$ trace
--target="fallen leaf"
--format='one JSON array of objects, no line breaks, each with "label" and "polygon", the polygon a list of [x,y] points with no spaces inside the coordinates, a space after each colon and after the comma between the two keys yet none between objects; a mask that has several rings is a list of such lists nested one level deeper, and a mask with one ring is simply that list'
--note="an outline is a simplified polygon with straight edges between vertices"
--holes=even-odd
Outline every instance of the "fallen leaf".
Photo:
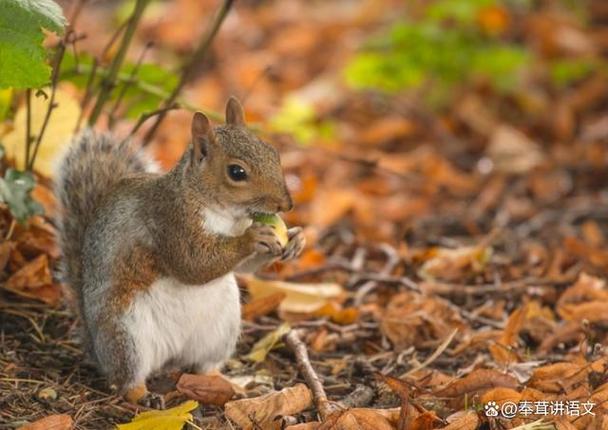
[{"label": "fallen leaf", "polygon": [[164,410],[155,410],[141,413],[134,417],[130,423],[124,424],[117,425],[118,430],[181,430],[185,423],[192,421],[193,418],[191,412],[199,406],[198,402],[193,400],[189,400],[176,407]]},{"label": "fallen leaf", "polygon": [[308,408],[312,405],[312,394],[305,384],[296,384],[295,386],[254,398],[237,400],[226,403],[225,408],[225,413],[227,417],[245,430],[251,430],[255,428],[271,428],[273,422],[277,418],[283,416],[296,414]]},{"label": "fallen leaf", "polygon": [[[54,166],[57,158],[70,142],[75,126],[80,114],[80,104],[64,84],[56,90],[55,101],[57,107],[53,109],[52,120],[48,122],[43,139],[39,148],[34,167],[36,171],[47,177],[52,177],[54,172]],[[13,159],[18,169],[23,169],[25,155],[24,137],[26,133],[26,108],[24,103],[17,111],[14,122],[15,126],[13,130],[4,137],[3,141],[6,151],[6,155],[9,159]],[[47,110],[50,98],[42,96],[36,97],[32,95],[31,110],[31,129],[36,131],[41,129]]]},{"label": "fallen leaf", "polygon": [[249,354],[244,358],[246,358],[257,363],[265,360],[268,353],[275,347],[282,337],[290,331],[290,327],[288,323],[284,323],[266,335],[253,345],[252,349]]},{"label": "fallen leaf", "polygon": [[422,265],[418,272],[419,276],[424,279],[430,281],[438,279],[448,281],[455,281],[482,272],[490,259],[492,252],[492,248],[483,246],[474,246],[472,247],[463,247],[455,249],[439,248],[434,250],[431,257]]},{"label": "fallen leaf", "polygon": [[231,383],[219,375],[210,375],[182,374],[176,385],[177,390],[191,399],[199,401],[203,405],[211,404],[212,405],[222,406],[233,397],[235,393]]},{"label": "fallen leaf", "polygon": [[68,430],[72,429],[74,424],[72,418],[68,415],[62,414],[60,415],[52,415],[41,419],[29,424],[19,427],[18,430]]},{"label": "fallen leaf", "polygon": [[344,296],[344,290],[340,285],[333,283],[321,283],[313,284],[295,283],[280,281],[263,280],[252,276],[243,276],[250,294],[254,300],[260,298],[279,292],[285,293],[286,297],[279,306],[279,309],[284,312],[299,313],[313,313],[325,305],[331,300],[340,299]]},{"label": "fallen leaf", "polygon": [[480,424],[480,420],[478,414],[473,411],[465,411],[464,413],[452,421],[449,416],[447,420],[451,423],[446,426],[441,429],[443,430],[476,430]]},{"label": "fallen leaf", "polygon": [[420,345],[429,340],[442,340],[452,333],[456,327],[464,332],[465,325],[460,316],[447,301],[438,297],[410,292],[405,292],[396,295],[392,298],[381,318],[381,330],[395,346],[398,349],[404,349],[410,346]]},{"label": "fallen leaf", "polygon": [[339,304],[333,303],[328,303],[315,312],[316,316],[324,317],[328,317],[334,322],[338,324],[345,325],[352,324],[358,319],[359,315],[359,311],[357,308],[353,307],[342,308]]},{"label": "fallen leaf", "polygon": [[515,388],[519,385],[517,381],[513,376],[494,370],[488,369],[476,369],[464,378],[458,379],[439,390],[434,394],[444,397],[456,397],[464,394],[485,389],[498,387]]},{"label": "fallen leaf", "polygon": [[282,302],[288,295],[284,292],[280,291],[266,296],[257,298],[243,305],[242,310],[242,315],[243,319],[251,321],[258,317],[267,315],[277,309]]},{"label": "fallen leaf", "polygon": [[11,290],[28,289],[33,289],[47,285],[52,283],[52,279],[48,263],[48,257],[44,254],[42,254],[28,263],[10,277],[7,281],[5,285],[6,288]]},{"label": "fallen leaf", "polygon": [[502,125],[497,128],[491,137],[490,142],[486,150],[489,157],[497,170],[506,173],[522,174],[527,172],[541,163],[545,157],[537,143],[533,141],[520,131],[508,125]]},{"label": "fallen leaf", "polygon": [[328,417],[326,421],[317,430],[394,430],[394,429],[390,422],[384,417],[376,412],[372,409],[349,409],[351,410],[340,411],[336,412]]}]

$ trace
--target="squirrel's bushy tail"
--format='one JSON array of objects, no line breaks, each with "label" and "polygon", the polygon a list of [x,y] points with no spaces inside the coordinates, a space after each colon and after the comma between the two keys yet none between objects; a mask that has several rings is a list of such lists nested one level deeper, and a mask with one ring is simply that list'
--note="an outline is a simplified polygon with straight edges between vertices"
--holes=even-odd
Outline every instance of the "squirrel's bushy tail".
[{"label": "squirrel's bushy tail", "polygon": [[74,138],[66,153],[60,161],[56,175],[55,194],[60,205],[57,223],[59,231],[59,243],[62,254],[62,263],[60,267],[60,275],[63,282],[67,284],[77,300],[82,311],[81,291],[82,287],[82,252],[85,230],[92,220],[93,215],[103,196],[122,178],[133,173],[149,171],[154,169],[153,165],[141,151],[134,148],[127,142],[117,143],[110,135],[98,134],[86,129]]}]

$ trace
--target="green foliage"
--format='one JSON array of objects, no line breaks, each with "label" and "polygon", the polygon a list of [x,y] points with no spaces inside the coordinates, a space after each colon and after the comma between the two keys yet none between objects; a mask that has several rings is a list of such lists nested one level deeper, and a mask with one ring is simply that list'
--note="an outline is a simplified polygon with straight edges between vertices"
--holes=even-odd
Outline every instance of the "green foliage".
[{"label": "green foliage", "polygon": [[66,24],[61,8],[52,0],[0,0],[0,88],[39,88],[48,83],[50,77],[51,69],[46,62],[46,52],[42,45],[44,37],[42,28],[59,33],[62,33]]},{"label": "green foliage", "polygon": [[314,107],[305,101],[295,96],[291,96],[286,98],[279,112],[270,120],[270,126],[273,131],[280,133],[286,133],[292,135],[298,143],[305,145],[311,143],[314,139],[321,138],[331,138],[334,133],[333,125],[327,121],[318,121]]},{"label": "green foliage", "polygon": [[0,178],[0,201],[7,204],[11,213],[16,220],[22,223],[26,221],[32,215],[43,213],[42,207],[37,202],[33,200],[30,194],[35,185],[35,179],[31,172],[22,172],[12,169],[7,169],[4,178]]},{"label": "green foliage", "polygon": [[558,87],[562,88],[586,77],[598,66],[595,61],[588,59],[565,58],[554,60],[550,65],[549,70],[552,82]]},{"label": "green foliage", "polygon": [[[128,86],[121,102],[127,107],[125,115],[130,118],[138,118],[142,113],[156,109],[161,101],[167,98],[172,89],[177,85],[178,77],[173,73],[168,71],[157,65],[150,63],[141,64],[132,79],[132,75],[136,64],[125,62],[118,76],[118,84],[112,92],[111,101],[115,101],[123,91],[123,87]],[[88,55],[79,55],[77,60],[72,54],[66,52],[62,65],[61,78],[70,81],[81,88],[86,86],[88,78],[93,66],[93,58]],[[107,76],[107,67],[97,67],[97,81]]]},{"label": "green foliage", "polygon": [[530,55],[522,46],[507,42],[484,32],[476,23],[482,8],[493,6],[505,6],[498,0],[440,0],[430,4],[423,17],[415,22],[405,21],[396,23],[388,34],[382,35],[375,40],[346,67],[346,80],[351,86],[362,89],[367,88],[379,89],[389,93],[429,85],[435,95],[446,95],[457,84],[462,84],[482,78],[499,90],[507,92],[517,87],[520,72]]}]

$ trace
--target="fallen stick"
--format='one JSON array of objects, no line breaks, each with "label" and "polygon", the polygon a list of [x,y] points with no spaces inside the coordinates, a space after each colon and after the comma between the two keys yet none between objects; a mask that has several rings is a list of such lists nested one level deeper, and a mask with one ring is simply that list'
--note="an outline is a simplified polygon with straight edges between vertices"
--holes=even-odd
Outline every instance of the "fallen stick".
[{"label": "fallen stick", "polygon": [[311,365],[306,346],[299,337],[297,331],[291,330],[287,334],[283,336],[283,341],[292,351],[296,358],[298,369],[312,393],[314,402],[322,420],[325,421],[332,411],[322,383],[319,377]]}]

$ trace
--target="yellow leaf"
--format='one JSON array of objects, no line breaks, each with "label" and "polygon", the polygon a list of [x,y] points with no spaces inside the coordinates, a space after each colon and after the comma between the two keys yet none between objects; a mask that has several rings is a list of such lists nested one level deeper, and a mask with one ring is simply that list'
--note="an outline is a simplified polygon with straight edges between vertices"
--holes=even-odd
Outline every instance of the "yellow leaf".
[{"label": "yellow leaf", "polygon": [[183,403],[176,407],[165,410],[155,410],[142,413],[138,415],[129,423],[125,424],[121,424],[117,426],[117,430],[181,430],[186,422],[192,421],[192,416],[191,411],[198,407],[198,402],[191,400]]},{"label": "yellow leaf", "polygon": [[279,309],[284,312],[299,313],[313,313],[321,308],[332,300],[341,298],[344,294],[344,290],[340,285],[333,283],[313,283],[309,284],[278,281],[272,281],[260,279],[250,276],[242,276],[253,299],[261,298],[278,292],[282,292],[286,294],[286,298],[280,304]]},{"label": "yellow leaf", "polygon": [[[80,105],[69,91],[59,87],[56,92],[55,101],[57,107],[53,110],[45,131],[36,159],[34,169],[44,176],[52,177],[56,160],[64,148],[69,144],[80,113]],[[6,135],[3,141],[6,151],[7,158],[15,160],[16,168],[24,169],[26,124],[26,108],[23,104],[17,111],[14,122],[14,129]],[[36,136],[41,130],[50,100],[41,95],[38,97],[32,96],[31,107],[31,133]],[[46,93],[50,96],[50,89],[45,89]]]},{"label": "yellow leaf", "polygon": [[245,357],[248,359],[255,362],[260,362],[264,361],[267,355],[274,347],[280,340],[282,336],[289,332],[290,328],[289,324],[283,322],[278,328],[271,332],[255,343],[250,353]]}]

